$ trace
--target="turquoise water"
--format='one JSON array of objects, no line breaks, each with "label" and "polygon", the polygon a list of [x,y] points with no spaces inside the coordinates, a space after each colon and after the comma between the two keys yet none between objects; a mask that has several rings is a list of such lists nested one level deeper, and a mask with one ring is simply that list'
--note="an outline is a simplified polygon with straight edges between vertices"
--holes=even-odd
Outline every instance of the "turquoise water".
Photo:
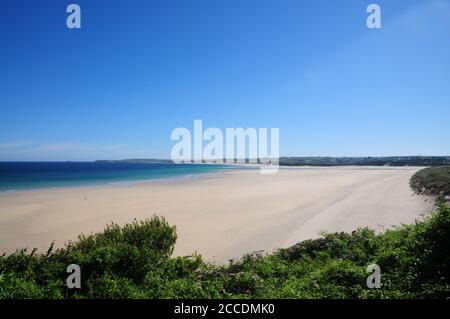
[{"label": "turquoise water", "polygon": [[181,164],[159,163],[118,163],[96,162],[0,162],[0,191],[7,191],[57,187],[80,186],[106,184],[161,179],[187,177],[233,169],[242,168],[234,166],[201,164]]}]

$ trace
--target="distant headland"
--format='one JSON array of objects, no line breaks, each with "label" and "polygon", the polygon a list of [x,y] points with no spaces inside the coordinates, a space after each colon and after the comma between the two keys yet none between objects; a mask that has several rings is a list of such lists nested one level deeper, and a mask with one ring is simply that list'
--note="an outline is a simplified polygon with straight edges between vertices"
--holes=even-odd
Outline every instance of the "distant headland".
[{"label": "distant headland", "polygon": [[[385,157],[280,157],[279,162],[280,166],[433,166],[450,165],[450,156],[387,156]],[[107,163],[164,163],[169,164],[174,162],[169,159],[123,159],[121,160],[98,160],[94,162]],[[203,163],[214,163],[204,159]],[[235,158],[232,162],[236,163],[238,162]],[[250,163],[247,158],[244,163]]]}]

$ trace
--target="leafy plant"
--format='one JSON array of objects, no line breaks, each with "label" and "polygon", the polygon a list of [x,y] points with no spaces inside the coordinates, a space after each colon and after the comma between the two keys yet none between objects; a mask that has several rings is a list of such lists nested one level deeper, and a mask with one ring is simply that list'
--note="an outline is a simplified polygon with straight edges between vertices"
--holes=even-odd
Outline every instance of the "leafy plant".
[{"label": "leafy plant", "polygon": [[[441,204],[432,216],[413,225],[406,225],[378,235],[368,229],[359,229],[351,233],[337,233],[323,234],[322,238],[304,241],[270,255],[258,253],[249,254],[227,265],[217,265],[204,262],[199,254],[188,258],[171,257],[176,239],[175,227],[170,226],[164,219],[156,216],[140,222],[136,221],[121,227],[115,224],[108,225],[102,233],[80,236],[77,241],[69,243],[65,248],[54,250],[52,244],[46,254],[39,254],[35,251],[19,250],[12,254],[0,256],[0,298],[63,298],[69,296],[73,298],[306,298],[450,298],[450,206]],[[65,286],[66,266],[73,263],[80,265],[82,272],[82,288],[69,294]],[[374,262],[382,268],[382,289],[369,289],[366,285],[366,267]]]}]

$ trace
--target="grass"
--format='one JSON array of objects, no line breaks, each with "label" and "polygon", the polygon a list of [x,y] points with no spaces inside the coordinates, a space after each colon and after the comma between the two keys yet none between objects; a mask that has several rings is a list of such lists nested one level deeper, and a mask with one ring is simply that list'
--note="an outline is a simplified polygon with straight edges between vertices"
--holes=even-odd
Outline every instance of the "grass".
[{"label": "grass", "polygon": [[[69,264],[77,264],[81,267],[82,287],[71,294],[71,298],[450,298],[450,206],[441,204],[431,217],[411,225],[405,225],[378,235],[368,229],[360,229],[350,233],[325,234],[321,239],[303,241],[289,248],[280,250],[270,255],[248,254],[238,261],[225,265],[207,264],[198,254],[189,258],[171,257],[176,239],[176,229],[168,224],[163,218],[155,216],[142,222],[135,221],[122,227],[112,223],[101,233],[83,236],[61,249],[54,250],[52,245],[45,254],[39,254],[34,251],[20,250],[12,254],[0,256],[0,298],[63,298],[67,296],[65,281],[67,277],[66,268]],[[382,268],[382,289],[369,289],[366,285],[366,267],[374,262]]]},{"label": "grass", "polygon": [[433,167],[427,168],[417,172],[411,179],[410,183],[412,188],[418,193],[423,193],[425,194],[438,196],[438,199],[443,199],[447,196],[450,196],[450,166],[442,166],[438,167]]}]

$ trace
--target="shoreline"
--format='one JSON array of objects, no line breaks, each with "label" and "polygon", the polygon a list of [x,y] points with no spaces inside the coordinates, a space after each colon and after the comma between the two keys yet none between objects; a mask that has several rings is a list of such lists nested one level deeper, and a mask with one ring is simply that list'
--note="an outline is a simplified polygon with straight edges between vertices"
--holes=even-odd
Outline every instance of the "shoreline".
[{"label": "shoreline", "polygon": [[161,178],[136,179],[119,181],[99,182],[95,182],[91,184],[70,185],[58,186],[51,186],[37,187],[22,189],[0,190],[0,198],[4,195],[12,195],[18,193],[36,192],[45,191],[52,191],[78,189],[87,189],[101,187],[122,187],[131,186],[144,183],[163,183],[169,181],[178,181],[195,179],[200,178],[204,178],[210,175],[221,174],[225,173],[229,171],[239,171],[239,168],[235,168],[231,169],[219,169],[216,171],[183,175],[178,175]]},{"label": "shoreline", "polygon": [[[56,191],[70,189],[87,189],[101,187],[116,187],[131,186],[139,184],[154,183],[162,183],[172,181],[178,181],[209,177],[209,175],[224,174],[231,172],[243,170],[255,170],[261,167],[263,164],[219,164],[234,167],[239,166],[244,168],[236,168],[218,169],[217,171],[175,176],[170,176],[162,178],[136,179],[108,182],[95,182],[91,184],[70,185],[58,186],[51,186],[35,187],[22,189],[0,190],[0,197],[21,193],[47,191]],[[344,169],[349,170],[372,170],[382,170],[415,169],[419,170],[428,167],[426,166],[380,166],[370,165],[366,166],[358,165],[347,165],[325,166],[310,166],[306,165],[302,166],[287,166],[279,166],[280,171],[281,170],[316,169],[321,170]],[[211,166],[216,164],[207,164]]]},{"label": "shoreline", "polygon": [[359,227],[367,226],[376,230],[406,223],[412,223],[433,211],[434,204],[428,196],[414,195],[409,186],[409,179],[420,167],[311,167],[280,167],[280,171],[273,175],[261,175],[258,170],[228,170],[197,175],[193,178],[180,178],[144,181],[125,185],[97,185],[43,190],[39,189],[0,195],[0,253],[13,251],[18,248],[35,247],[44,252],[54,239],[56,247],[62,247],[67,241],[76,239],[78,235],[101,231],[111,221],[121,224],[150,217],[155,214],[165,217],[170,224],[177,226],[178,239],[175,248],[174,256],[190,255],[196,251],[209,261],[223,263],[253,251],[262,250],[270,252],[278,248],[287,247],[302,240],[319,237],[321,231],[351,231]]}]

